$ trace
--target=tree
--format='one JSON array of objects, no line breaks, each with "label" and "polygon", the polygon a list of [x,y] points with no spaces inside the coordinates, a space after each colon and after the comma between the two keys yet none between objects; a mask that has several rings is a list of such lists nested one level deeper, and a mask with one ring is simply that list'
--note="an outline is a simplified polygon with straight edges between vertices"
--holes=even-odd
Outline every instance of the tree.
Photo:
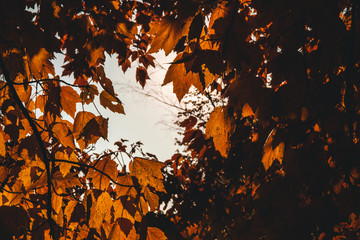
[{"label": "tree", "polygon": [[[1,181],[0,232],[4,239],[21,238],[44,239],[319,239],[357,239],[360,226],[359,214],[360,184],[358,111],[359,101],[359,0],[344,1],[216,0],[207,1],[187,0],[181,1],[149,0],[145,1],[19,0],[0,3],[1,129],[0,133]],[[147,68],[154,65],[152,54],[162,50],[167,54],[173,51],[178,54],[164,78],[164,84],[172,83],[174,91],[180,102],[192,86],[208,96],[217,90],[226,101],[211,112],[204,131],[196,123],[196,115],[180,123],[184,130],[183,144],[187,146],[190,155],[175,154],[167,163],[133,157],[127,173],[126,167],[116,162],[118,155],[127,154],[123,141],[117,141],[118,151],[92,155],[87,148],[101,138],[107,138],[107,119],[84,110],[86,106],[98,98],[102,106],[120,114],[125,112],[104,69],[105,53],[116,56],[124,72],[136,61],[136,81],[144,87],[148,78]],[[56,52],[65,55],[63,75],[74,77],[74,82],[68,82],[55,75],[51,60]],[[84,106],[79,111],[77,104]]]}]

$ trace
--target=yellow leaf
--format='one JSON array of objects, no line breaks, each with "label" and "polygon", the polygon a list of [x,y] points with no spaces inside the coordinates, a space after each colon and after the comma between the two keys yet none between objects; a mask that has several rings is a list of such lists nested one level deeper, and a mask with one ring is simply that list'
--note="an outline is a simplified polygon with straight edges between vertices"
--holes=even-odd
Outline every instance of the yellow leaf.
[{"label": "yellow leaf", "polygon": [[[99,161],[93,166],[97,169],[105,173],[110,176],[113,180],[115,180],[117,176],[117,165],[115,161],[113,160],[108,156],[106,156]],[[92,182],[95,188],[100,190],[104,190],[109,186],[110,180],[109,178],[100,172],[93,169],[90,169],[88,174],[87,177],[92,178]]]},{"label": "yellow leaf", "polygon": [[103,90],[100,95],[100,103],[103,107],[108,108],[112,111],[115,112],[123,114],[125,113],[122,105],[120,100],[117,98],[113,96],[104,90]]},{"label": "yellow leaf", "polygon": [[210,115],[209,120],[206,125],[206,129],[205,133],[207,138],[213,137],[214,147],[219,151],[222,156],[227,157],[231,145],[230,140],[231,135],[234,130],[234,122],[233,117],[228,114],[226,107],[216,107]]},{"label": "yellow leaf", "polygon": [[64,123],[55,123],[52,128],[52,132],[53,132],[55,136],[64,147],[69,147],[73,149],[75,149],[74,140],[74,138],[68,126]]},{"label": "yellow leaf", "polygon": [[61,93],[60,91],[61,100],[60,98],[61,105],[64,111],[73,118],[74,118],[76,110],[76,103],[80,102],[80,98],[78,94],[72,87],[68,86],[64,86],[62,87],[61,88]]},{"label": "yellow leaf", "polygon": [[96,199],[95,198],[93,194],[92,195],[93,199],[92,204],[90,211],[90,215],[89,224],[90,228],[96,228],[96,229],[100,228],[104,220],[105,221],[110,221],[111,219],[111,209],[113,205],[112,199],[111,199],[110,195],[106,192],[102,192],[100,196]]},{"label": "yellow leaf", "polygon": [[146,240],[166,240],[168,239],[163,232],[159,229],[155,227],[148,227],[147,230],[147,236]]},{"label": "yellow leaf", "polygon": [[156,191],[162,192],[166,192],[163,183],[163,176],[161,170],[165,165],[165,164],[160,162],[141,158],[134,158],[134,159],[130,164],[129,169],[130,167],[130,173],[131,175],[136,177],[141,185],[144,186],[150,185],[150,186],[155,188]]},{"label": "yellow leaf", "polygon": [[285,146],[284,142],[280,142],[278,146],[274,149],[273,150],[272,143],[272,142],[276,132],[276,129],[271,132],[264,145],[264,152],[262,160],[263,165],[266,171],[267,170],[268,170],[276,158],[282,165],[282,163],[284,152]]}]

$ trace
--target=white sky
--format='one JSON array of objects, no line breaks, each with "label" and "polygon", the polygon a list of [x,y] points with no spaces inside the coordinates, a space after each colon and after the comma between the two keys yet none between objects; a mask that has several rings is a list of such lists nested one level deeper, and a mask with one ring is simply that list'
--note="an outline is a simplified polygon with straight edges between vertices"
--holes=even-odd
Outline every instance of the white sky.
[{"label": "white sky", "polygon": [[[112,80],[115,90],[123,104],[125,111],[125,115],[112,113],[111,111],[102,107],[97,101],[96,105],[103,117],[109,118],[108,141],[100,139],[96,145],[96,152],[101,152],[107,149],[118,149],[113,143],[122,139],[128,140],[130,144],[141,140],[143,152],[148,152],[157,156],[159,161],[164,161],[170,158],[175,152],[176,148],[174,144],[176,136],[176,126],[172,123],[176,120],[177,110],[144,94],[149,94],[158,98],[165,102],[179,106],[179,103],[175,95],[172,91],[172,85],[161,86],[167,69],[170,62],[174,59],[175,55],[171,54],[166,58],[164,53],[160,53],[155,56],[156,62],[159,66],[154,69],[149,67],[149,75],[151,79],[147,81],[144,89],[136,82],[135,73],[137,64],[132,62],[132,67],[124,74],[118,65],[115,57],[106,56],[105,71],[108,78]],[[62,55],[58,55],[54,63],[57,75],[61,75]],[[98,114],[92,105],[85,105],[85,111],[90,111],[97,115]],[[61,79],[67,79],[61,76]],[[73,79],[68,81],[72,83]]]}]

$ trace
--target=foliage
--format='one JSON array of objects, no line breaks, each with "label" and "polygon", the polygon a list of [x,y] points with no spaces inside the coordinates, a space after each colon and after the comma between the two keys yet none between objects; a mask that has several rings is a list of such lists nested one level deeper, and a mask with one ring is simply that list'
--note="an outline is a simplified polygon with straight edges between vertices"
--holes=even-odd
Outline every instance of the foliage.
[{"label": "foliage", "polygon": [[[32,0],[0,1],[0,68],[1,72],[0,191],[0,234],[5,239],[206,239],[355,239],[359,237],[360,194],[359,131],[359,25],[360,3],[356,0],[341,1],[221,0],[202,1],[198,0],[169,1],[165,0],[130,1],[60,0],[46,1]],[[88,149],[101,138],[107,139],[109,120],[84,109],[98,100],[103,107],[120,114],[126,112],[104,70],[105,53],[116,56],[123,72],[136,63],[136,81],[144,87],[148,78],[147,68],[155,65],[152,54],[161,50],[168,54],[173,51],[178,54],[165,76],[164,84],[172,83],[174,91],[180,102],[192,86],[209,97],[212,92],[220,92],[225,104],[213,108],[205,127],[196,124],[196,116],[191,116],[180,124],[185,128],[182,142],[190,152],[190,156],[176,154],[165,163],[132,156],[133,151],[127,152],[123,141],[117,142],[118,150],[93,155]],[[71,76],[74,81],[69,83],[56,75],[51,61],[56,53],[65,55],[62,76]],[[116,158],[125,154],[131,157],[129,172]]]}]

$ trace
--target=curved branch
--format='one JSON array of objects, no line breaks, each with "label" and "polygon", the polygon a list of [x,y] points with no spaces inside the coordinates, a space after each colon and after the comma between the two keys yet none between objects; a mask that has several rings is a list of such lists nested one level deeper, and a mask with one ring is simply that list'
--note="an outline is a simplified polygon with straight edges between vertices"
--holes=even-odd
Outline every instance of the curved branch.
[{"label": "curved branch", "polygon": [[[62,162],[71,164],[92,169],[100,173],[110,179],[110,181],[114,183],[116,185],[124,187],[134,187],[134,185],[131,185],[121,184],[117,182],[106,173],[101,170],[100,170],[93,166],[86,164],[81,163],[79,162],[75,162],[63,159],[55,159],[51,161],[58,162]],[[126,174],[121,174],[124,175]]]},{"label": "curved branch", "polygon": [[50,236],[54,237],[55,230],[53,226],[54,221],[52,217],[51,188],[51,176],[50,161],[48,156],[48,152],[44,144],[40,133],[37,128],[28,111],[23,104],[21,100],[18,95],[14,86],[14,82],[11,80],[9,72],[5,65],[2,55],[0,58],[0,68],[4,76],[10,91],[14,100],[16,104],[19,108],[24,116],[28,121],[30,125],[38,143],[42,154],[42,159],[45,165],[46,170],[47,174],[47,190],[48,190],[46,207],[47,205],[47,219],[49,223],[50,229]]}]

